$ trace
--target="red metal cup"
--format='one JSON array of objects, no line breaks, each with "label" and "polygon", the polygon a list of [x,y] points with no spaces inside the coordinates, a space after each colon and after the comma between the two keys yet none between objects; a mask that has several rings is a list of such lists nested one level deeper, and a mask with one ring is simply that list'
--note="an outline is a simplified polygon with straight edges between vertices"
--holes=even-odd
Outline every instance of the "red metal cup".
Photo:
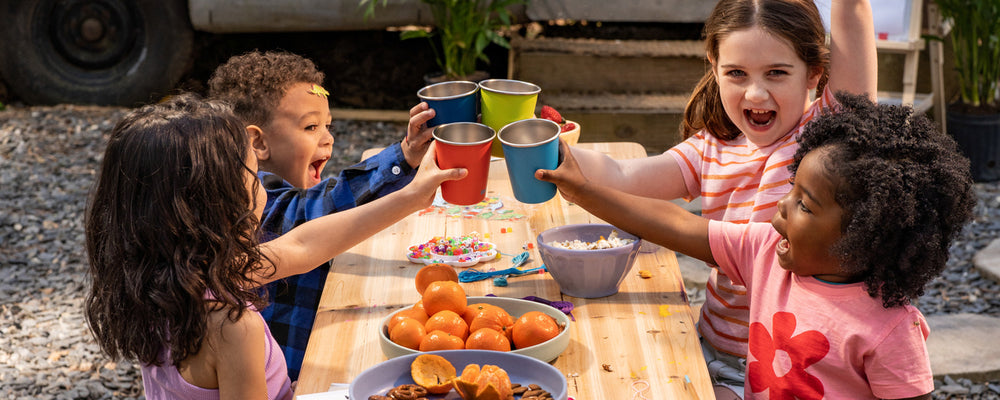
[{"label": "red metal cup", "polygon": [[436,141],[436,162],[440,169],[463,168],[468,169],[468,175],[462,179],[443,182],[441,186],[442,196],[446,202],[457,205],[472,205],[484,200],[489,172],[491,146],[496,134],[493,129],[483,124],[466,122],[457,122],[437,126],[434,130],[432,135]]}]

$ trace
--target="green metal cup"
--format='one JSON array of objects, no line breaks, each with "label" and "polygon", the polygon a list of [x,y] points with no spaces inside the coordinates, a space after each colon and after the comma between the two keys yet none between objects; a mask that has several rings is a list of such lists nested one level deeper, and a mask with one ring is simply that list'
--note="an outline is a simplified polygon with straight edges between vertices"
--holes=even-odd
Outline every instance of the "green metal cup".
[{"label": "green metal cup", "polygon": [[[540,87],[534,84],[517,80],[497,79],[489,79],[479,83],[480,87],[481,101],[482,123],[490,127],[497,132],[509,123],[525,119],[533,118],[538,95],[542,91]],[[491,150],[491,154],[496,157],[503,157],[503,148],[498,139],[494,139]]]}]

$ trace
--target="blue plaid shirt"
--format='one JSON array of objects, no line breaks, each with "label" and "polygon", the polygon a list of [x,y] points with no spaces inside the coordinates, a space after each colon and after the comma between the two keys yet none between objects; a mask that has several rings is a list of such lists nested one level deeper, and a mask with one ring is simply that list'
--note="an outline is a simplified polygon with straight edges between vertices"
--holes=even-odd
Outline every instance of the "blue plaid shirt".
[{"label": "blue plaid shirt", "polygon": [[[261,223],[264,241],[276,237],[309,220],[364,204],[397,190],[411,182],[415,172],[406,161],[398,142],[362,162],[343,170],[337,178],[328,178],[309,189],[296,188],[275,174],[259,171],[258,175],[267,194],[267,200]],[[329,261],[308,272],[270,283],[265,286],[271,304],[261,312],[285,357],[290,378],[297,380],[323,288],[330,266]]]}]

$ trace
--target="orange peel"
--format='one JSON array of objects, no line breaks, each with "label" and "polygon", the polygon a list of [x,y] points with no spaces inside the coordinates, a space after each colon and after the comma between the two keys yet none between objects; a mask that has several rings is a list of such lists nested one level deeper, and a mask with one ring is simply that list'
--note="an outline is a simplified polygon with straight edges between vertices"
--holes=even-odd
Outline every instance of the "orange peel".
[{"label": "orange peel", "polygon": [[453,381],[456,377],[456,368],[446,359],[438,355],[430,354],[423,354],[416,357],[411,364],[411,377],[416,384],[425,388],[429,393],[440,394],[448,393],[453,387]]}]

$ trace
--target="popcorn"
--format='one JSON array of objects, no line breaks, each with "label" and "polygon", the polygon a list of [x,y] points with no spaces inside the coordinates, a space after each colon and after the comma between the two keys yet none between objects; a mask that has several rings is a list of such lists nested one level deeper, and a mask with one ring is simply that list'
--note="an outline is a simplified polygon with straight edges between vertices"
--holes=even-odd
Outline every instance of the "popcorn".
[{"label": "popcorn", "polygon": [[617,231],[612,231],[606,240],[602,235],[599,240],[594,242],[584,242],[577,239],[570,241],[554,241],[547,243],[551,246],[559,248],[574,250],[589,250],[606,249],[627,246],[635,241],[632,239],[617,238]]}]

